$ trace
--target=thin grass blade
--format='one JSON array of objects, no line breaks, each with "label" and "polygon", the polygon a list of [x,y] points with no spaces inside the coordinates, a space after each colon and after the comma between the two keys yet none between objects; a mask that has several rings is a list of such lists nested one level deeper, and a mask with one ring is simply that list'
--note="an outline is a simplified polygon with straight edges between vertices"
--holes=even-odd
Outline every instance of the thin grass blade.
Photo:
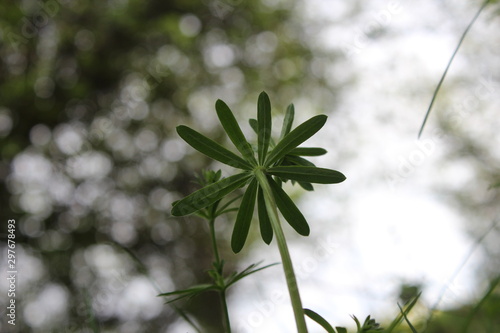
[{"label": "thin grass blade", "polygon": [[290,225],[295,230],[301,235],[308,236],[310,232],[309,226],[304,216],[303,215],[291,199],[282,188],[278,186],[274,180],[270,177],[267,177],[272,191],[275,198],[276,204],[285,219]]},{"label": "thin grass blade", "polygon": [[472,19],[462,34],[456,47],[435,89],[429,106],[426,112],[425,116],[418,133],[418,138],[420,138],[422,134],[427,121],[435,101],[438,93],[441,87],[451,65],[466,36],[473,25],[481,13],[490,2],[493,2],[490,0],[485,0]]},{"label": "thin grass blade", "polygon": [[410,301],[404,306],[404,310],[393,320],[391,324],[388,328],[384,330],[384,333],[390,333],[400,324],[403,319],[411,310],[416,304],[421,294],[420,292],[419,294]]},{"label": "thin grass blade", "polygon": [[268,158],[266,161],[266,166],[271,165],[283,157],[293,149],[308,139],[323,127],[328,117],[324,115],[319,115],[310,119],[303,123],[293,130],[280,141],[269,154]]},{"label": "thin grass blade", "polygon": [[279,167],[274,167],[267,170],[267,173],[278,177],[292,180],[312,183],[327,184],[332,184],[339,183],[345,180],[346,178],[341,172],[334,170],[322,168],[303,166],[277,166]]},{"label": "thin grass blade", "polygon": [[244,186],[245,184],[251,176],[249,173],[244,172],[242,173],[225,178],[215,183],[209,185],[199,190],[176,202],[171,211],[172,216],[184,216],[195,212],[212,204],[238,188]]},{"label": "thin grass blade", "polygon": [[246,241],[248,235],[249,229],[253,215],[253,211],[255,206],[256,197],[258,185],[257,181],[254,177],[243,196],[236,220],[232,235],[231,242],[231,246],[234,253],[240,252],[244,245]]},{"label": "thin grass blade", "polygon": [[256,162],[252,147],[247,141],[242,132],[240,127],[237,122],[232,112],[225,102],[221,100],[217,100],[216,105],[216,111],[220,121],[224,129],[228,136],[235,146],[245,159],[253,165],[256,165]]},{"label": "thin grass blade", "polygon": [[271,134],[272,127],[271,116],[271,106],[270,101],[268,96],[264,91],[259,95],[258,102],[258,160],[261,165],[263,164],[268,151]]},{"label": "thin grass blade", "polygon": [[251,165],[243,159],[212,140],[192,129],[183,125],[177,126],[177,131],[180,137],[195,149],[211,158],[233,167],[247,170],[251,169]]},{"label": "thin grass blade", "polygon": [[412,332],[413,333],[418,333],[414,326],[411,323],[407,317],[406,313],[403,310],[403,309],[399,303],[397,304],[404,319],[410,328]]}]

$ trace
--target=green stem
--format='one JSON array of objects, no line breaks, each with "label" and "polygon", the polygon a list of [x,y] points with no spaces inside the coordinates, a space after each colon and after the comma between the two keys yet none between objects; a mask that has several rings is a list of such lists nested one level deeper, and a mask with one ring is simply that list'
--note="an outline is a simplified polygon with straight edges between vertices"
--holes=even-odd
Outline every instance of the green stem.
[{"label": "green stem", "polygon": [[228,308],[226,300],[226,295],[225,290],[221,290],[219,294],[220,295],[221,305],[223,312],[223,314],[224,326],[227,333],[231,333],[231,326],[229,318]]},{"label": "green stem", "polygon": [[[215,218],[211,218],[209,221],[211,241],[215,259],[214,265],[216,269],[217,275],[217,279],[220,281],[216,281],[217,284],[224,283],[223,276],[223,268],[218,249],[216,240],[215,229]],[[219,291],[219,295],[221,306],[222,314],[223,318],[222,318],[225,330],[226,333],[231,333],[231,328],[228,309],[226,298],[225,286]]]},{"label": "green stem", "polygon": [[266,206],[273,230],[275,234],[282,262],[288,289],[296,322],[298,333],[308,333],[305,319],[305,317],[299,292],[297,282],[292,263],[283,231],[279,218],[276,203],[263,168],[258,168],[253,171],[263,191]]},{"label": "green stem", "polygon": [[209,221],[210,232],[212,247],[214,253],[215,259],[215,261],[218,267],[220,264],[220,258],[218,250],[216,241],[215,228],[215,218],[211,218]]}]

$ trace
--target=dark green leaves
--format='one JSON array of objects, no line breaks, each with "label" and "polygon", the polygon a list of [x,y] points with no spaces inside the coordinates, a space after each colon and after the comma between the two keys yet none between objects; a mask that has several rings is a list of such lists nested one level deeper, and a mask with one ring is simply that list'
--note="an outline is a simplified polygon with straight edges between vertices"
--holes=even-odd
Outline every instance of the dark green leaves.
[{"label": "dark green leaves", "polygon": [[207,186],[189,195],[183,199],[175,203],[171,212],[173,216],[184,216],[195,212],[215,202],[240,187],[244,186],[246,182],[251,178],[251,174],[244,172],[242,173],[225,178],[217,182]]},{"label": "dark green leaves", "polygon": [[268,158],[266,160],[266,166],[269,166],[276,162],[283,157],[293,149],[308,139],[318,131],[322,128],[326,121],[327,116],[323,115],[319,115],[312,118],[300,125],[284,137],[274,148],[269,154]]},{"label": "dark green leaves", "polygon": [[242,132],[233,114],[227,105],[221,100],[217,100],[216,104],[216,108],[217,114],[222,125],[224,129],[228,136],[235,146],[245,159],[253,165],[257,165],[254,155],[253,150],[251,146],[247,141]]},{"label": "dark green leaves", "polygon": [[267,170],[267,173],[276,176],[287,179],[305,182],[313,183],[328,184],[332,184],[339,183],[345,180],[346,178],[343,174],[339,172],[334,170],[314,167],[304,166],[277,166],[279,167],[274,167]]},{"label": "dark green leaves", "polygon": [[310,229],[306,220],[303,215],[297,207],[283,189],[276,184],[269,176],[268,180],[274,196],[278,208],[287,222],[301,235],[308,236],[310,232]]},{"label": "dark green leaves", "polygon": [[265,203],[265,200],[263,195],[262,188],[259,187],[257,200],[258,206],[258,211],[259,221],[261,236],[263,240],[266,244],[270,244],[273,237],[273,231],[267,210]]},{"label": "dark green leaves", "polygon": [[[323,127],[327,119],[326,115],[319,115],[311,118],[292,130],[295,113],[293,103],[288,106],[283,122],[280,139],[275,143],[271,137],[272,129],[271,104],[267,94],[263,91],[259,96],[257,106],[257,119],[250,119],[249,125],[257,134],[257,144],[253,146],[248,142],[228,105],[219,99],[215,105],[218,117],[227,135],[241,155],[239,156],[192,129],[185,126],[176,127],[179,135],[195,149],[220,162],[246,171],[218,181],[220,174],[214,174],[210,183],[202,184],[203,188],[175,203],[171,215],[180,216],[196,212],[201,217],[215,217],[222,213],[238,210],[230,244],[234,252],[240,252],[246,241],[257,201],[258,214],[261,237],[268,244],[272,241],[275,231],[272,226],[275,222],[276,210],[270,210],[275,204],[289,224],[301,235],[308,236],[310,231],[307,221],[294,203],[281,187],[281,183],[291,179],[293,185],[296,181],[307,191],[315,190],[311,183],[332,184],[344,181],[346,176],[337,171],[318,167],[302,156],[319,156],[326,153],[326,149],[315,147],[298,147]],[[246,184],[250,184],[242,196],[242,200],[239,208],[227,208],[235,199],[219,206],[219,201],[225,196]],[[271,185],[263,187],[262,180],[266,180]],[[272,207],[267,200],[273,202]]]},{"label": "dark green leaves", "polygon": [[250,225],[253,215],[258,185],[257,180],[254,178],[251,182],[246,191],[243,197],[237,216],[231,240],[231,246],[234,253],[240,252],[244,245],[249,231]]},{"label": "dark green leaves", "polygon": [[271,134],[272,127],[271,120],[271,106],[270,101],[268,96],[264,91],[259,95],[258,104],[258,156],[259,164],[263,165],[265,160],[269,145]]},{"label": "dark green leaves", "polygon": [[177,127],[177,131],[180,137],[195,149],[212,158],[223,163],[237,168],[249,170],[251,168],[250,164],[241,158],[212,140],[186,126],[181,125]]}]

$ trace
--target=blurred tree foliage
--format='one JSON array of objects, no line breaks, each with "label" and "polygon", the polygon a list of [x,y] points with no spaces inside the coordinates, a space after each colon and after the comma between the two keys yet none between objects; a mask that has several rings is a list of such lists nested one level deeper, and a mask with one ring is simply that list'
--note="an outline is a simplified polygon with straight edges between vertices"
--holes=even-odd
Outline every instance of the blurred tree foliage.
[{"label": "blurred tree foliage", "polygon": [[[94,1],[38,0],[0,3],[0,133],[1,219],[17,218],[20,271],[26,282],[20,282],[18,330],[24,332],[76,332],[91,328],[95,320],[103,330],[118,332],[164,332],[180,317],[158,299],[151,306],[151,293],[140,298],[144,290],[152,291],[151,283],[145,289],[143,273],[154,279],[161,291],[175,290],[206,279],[205,269],[211,266],[211,257],[204,226],[197,221],[170,219],[171,202],[193,190],[192,175],[208,165],[202,156],[183,158],[187,153],[173,130],[180,123],[198,122],[211,131],[215,99],[221,98],[244,109],[246,101],[253,106],[258,92],[264,89],[277,96],[277,110],[299,93],[306,94],[323,83],[309,69],[312,56],[304,42],[303,29],[294,17],[294,2],[221,0],[187,1]],[[214,297],[208,295],[201,306],[188,306],[188,312],[208,331],[220,332],[220,314]],[[43,296],[48,294],[55,304],[47,307]],[[126,251],[137,257],[139,264]]]}]

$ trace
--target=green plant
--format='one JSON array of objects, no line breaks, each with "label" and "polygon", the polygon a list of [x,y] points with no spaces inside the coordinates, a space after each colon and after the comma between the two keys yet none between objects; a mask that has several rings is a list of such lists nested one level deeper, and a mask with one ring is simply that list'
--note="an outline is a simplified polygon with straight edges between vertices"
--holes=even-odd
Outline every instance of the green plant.
[{"label": "green plant", "polygon": [[299,148],[299,146],[322,128],[328,116],[320,115],[313,117],[291,131],[294,115],[294,108],[291,104],[287,109],[279,140],[276,144],[271,138],[272,127],[271,120],[271,104],[267,94],[263,91],[258,97],[257,120],[250,120],[250,124],[257,133],[257,144],[256,149],[248,142],[229,107],[219,99],[215,105],[218,117],[226,133],[242,156],[239,156],[187,126],[177,126],[177,133],[193,148],[218,161],[243,171],[242,172],[216,181],[174,203],[171,213],[175,216],[182,216],[198,212],[209,207],[237,189],[248,185],[243,195],[236,219],[231,240],[231,247],[235,253],[240,252],[246,242],[256,202],[257,205],[261,236],[265,243],[269,244],[275,234],[282,262],[297,327],[299,333],[307,332],[303,308],[290,255],[278,213],[278,209],[287,222],[302,236],[309,236],[310,228],[304,216],[282,188],[281,183],[288,180],[295,181],[308,190],[313,190],[311,183],[329,184],[340,183],[346,179],[342,173],[329,169],[319,168],[300,156],[318,156],[327,152],[321,148]]},{"label": "green plant", "polygon": [[[412,331],[412,333],[417,333],[417,332],[407,317],[407,315],[415,305],[420,297],[420,293],[408,301],[404,307],[402,307],[398,304],[400,312],[392,322],[388,328],[382,328],[378,322],[369,315],[362,324],[355,315],[351,316],[355,323],[357,328],[356,333],[391,333],[402,321],[404,319]],[[348,333],[348,330],[344,327],[340,327],[338,326],[334,328],[327,320],[317,313],[309,309],[304,309],[304,313],[322,327],[324,328],[327,333]]]},{"label": "green plant", "polygon": [[[207,271],[213,282],[211,283],[196,285],[186,289],[159,294],[159,296],[170,298],[166,303],[171,303],[184,298],[191,298],[208,291],[215,291],[218,293],[221,305],[223,325],[227,333],[231,332],[231,327],[226,298],[226,292],[228,288],[241,279],[249,275],[277,264],[272,264],[261,267],[257,264],[252,264],[240,272],[235,272],[224,278],[224,260],[221,259],[218,248],[215,230],[215,222],[216,218],[226,213],[237,210],[237,208],[230,208],[229,206],[242,196],[238,196],[221,205],[221,199],[204,208],[196,212],[196,215],[208,221],[210,232],[211,243],[214,256],[213,268]],[[198,185],[205,186],[215,183],[221,179],[221,173],[220,169],[216,172],[210,170],[203,171],[201,176],[197,178]],[[192,326],[197,327],[184,314],[183,316]]]}]

